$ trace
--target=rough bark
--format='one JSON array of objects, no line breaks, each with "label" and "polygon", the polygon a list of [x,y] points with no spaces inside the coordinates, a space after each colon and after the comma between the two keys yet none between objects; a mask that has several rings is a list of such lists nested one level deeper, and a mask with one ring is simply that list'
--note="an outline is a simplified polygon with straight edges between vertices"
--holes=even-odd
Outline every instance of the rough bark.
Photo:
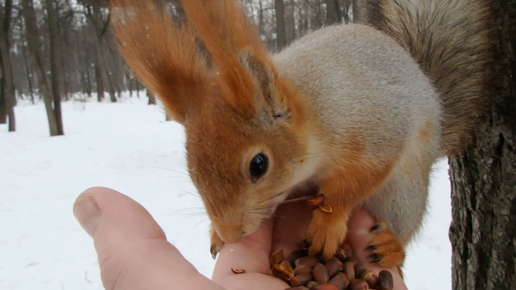
[{"label": "rough bark", "polygon": [[452,243],[453,289],[462,290],[516,290],[516,52],[516,2],[512,0],[492,0],[496,20],[497,56],[493,69],[494,75],[492,90],[494,105],[492,110],[476,129],[474,144],[467,148],[461,156],[450,158],[450,174],[452,182],[452,209],[453,220],[450,229],[450,239]]},{"label": "rough bark", "polygon": [[16,131],[16,126],[14,106],[16,102],[15,93],[14,80],[12,72],[12,65],[10,53],[10,48],[9,35],[11,19],[12,5],[12,0],[6,0],[3,11],[0,11],[0,46],[2,77],[2,94],[0,106],[4,107],[3,112],[0,112],[0,122],[5,119],[5,114],[8,119],[8,131],[12,132]]},{"label": "rough bark", "polygon": [[275,12],[276,24],[277,50],[280,50],[286,46],[286,34],[285,17],[285,13],[284,0],[275,0]]},{"label": "rough bark", "polygon": [[38,38],[39,34],[36,24],[36,15],[33,7],[29,0],[22,0],[23,10],[23,17],[25,21],[26,32],[25,35],[27,39],[28,49],[28,55],[34,69],[40,92],[43,96],[46,111],[49,124],[50,135],[55,136],[59,135],[58,127],[55,116],[53,112],[52,102],[53,100],[52,94],[46,78],[39,50],[40,46]]},{"label": "rough bark", "polygon": [[57,25],[57,15],[53,0],[46,0],[49,35],[51,67],[51,79],[53,98],[53,112],[55,116],[57,129],[57,135],[64,135],[64,132],[61,109],[61,100],[63,92],[62,89],[62,76],[60,59],[61,57],[59,39],[59,31]]}]

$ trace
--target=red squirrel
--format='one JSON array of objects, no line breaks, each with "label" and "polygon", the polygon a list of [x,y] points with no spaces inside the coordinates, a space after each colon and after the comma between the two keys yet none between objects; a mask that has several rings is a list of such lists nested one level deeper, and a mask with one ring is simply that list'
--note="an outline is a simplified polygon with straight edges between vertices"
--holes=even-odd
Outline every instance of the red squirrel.
[{"label": "red squirrel", "polygon": [[112,23],[120,52],[133,72],[145,86],[159,97],[175,120],[185,127],[187,164],[190,175],[204,203],[211,222],[212,255],[216,255],[224,243],[234,243],[257,229],[293,191],[315,185],[333,212],[315,210],[308,232],[309,253],[326,259],[333,256],[346,235],[348,218],[354,207],[363,206],[379,221],[373,229],[377,234],[371,244],[373,262],[385,267],[403,264],[405,247],[420,229],[426,209],[429,178],[433,163],[440,157],[460,152],[466,145],[476,118],[481,113],[488,71],[486,67],[492,58],[489,37],[490,10],[487,0],[388,0],[370,1],[364,5],[362,24],[342,24],[325,27],[301,37],[279,52],[271,53],[261,41],[256,29],[241,6],[235,0],[180,0],[186,16],[184,21],[174,21],[151,0],[111,0]]}]

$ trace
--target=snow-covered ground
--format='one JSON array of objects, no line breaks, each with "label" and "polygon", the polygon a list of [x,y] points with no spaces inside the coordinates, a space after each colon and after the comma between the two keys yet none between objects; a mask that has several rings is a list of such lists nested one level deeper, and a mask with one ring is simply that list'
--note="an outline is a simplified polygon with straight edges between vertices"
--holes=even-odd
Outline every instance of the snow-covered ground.
[{"label": "snow-covered ground", "polygon": [[[210,276],[214,263],[209,253],[208,220],[196,191],[187,174],[184,153],[184,135],[182,127],[174,122],[165,122],[164,112],[158,107],[146,105],[147,98],[125,98],[115,104],[90,102],[83,104],[71,101],[63,104],[65,136],[50,138],[43,104],[32,105],[21,102],[16,109],[18,132],[8,134],[6,125],[0,125],[0,290],[34,289],[42,290],[59,289],[102,289],[96,257],[91,239],[82,230],[72,214],[72,204],[79,193],[91,186],[107,186],[129,195],[148,209],[165,231],[169,240],[206,276]],[[423,230],[416,244],[410,247],[405,268],[406,281],[410,290],[437,289],[451,289],[451,251],[447,235],[451,217],[450,188],[447,176],[447,164],[444,160],[437,163],[431,185],[430,211]]]}]

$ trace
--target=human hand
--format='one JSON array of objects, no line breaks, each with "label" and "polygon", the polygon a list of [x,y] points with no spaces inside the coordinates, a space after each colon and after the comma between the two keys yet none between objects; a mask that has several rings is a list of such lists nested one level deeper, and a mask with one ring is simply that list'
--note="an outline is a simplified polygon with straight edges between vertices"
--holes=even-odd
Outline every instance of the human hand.
[{"label": "human hand", "polygon": [[[167,242],[164,232],[145,209],[127,196],[107,188],[91,188],[81,194],[74,205],[74,214],[87,233],[93,238],[98,257],[101,273],[101,278],[106,289],[122,289],[126,290],[147,289],[205,289],[209,290],[236,289],[260,289],[283,290],[289,286],[277,278],[265,275],[269,269],[269,254],[282,248],[286,254],[294,250],[304,236],[310,219],[309,209],[301,203],[293,203],[280,206],[275,214],[276,218],[267,221],[254,233],[244,237],[240,243],[226,245],[220,252],[211,280],[199,273],[180,253],[173,245]],[[350,219],[348,239],[355,255],[368,269],[377,273],[382,270],[366,261],[368,253],[363,250],[374,235],[368,232],[375,222],[364,210],[357,210]],[[393,275],[396,290],[406,289],[396,269],[389,269]],[[231,272],[231,268],[238,269],[245,269],[247,273],[236,275]]]}]

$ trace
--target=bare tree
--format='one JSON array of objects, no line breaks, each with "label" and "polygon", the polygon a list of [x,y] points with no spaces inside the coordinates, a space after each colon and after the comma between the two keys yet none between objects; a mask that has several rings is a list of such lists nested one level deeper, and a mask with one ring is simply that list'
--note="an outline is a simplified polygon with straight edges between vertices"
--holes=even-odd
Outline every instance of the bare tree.
[{"label": "bare tree", "polygon": [[51,77],[53,101],[53,114],[55,115],[57,130],[57,135],[64,135],[64,132],[61,109],[62,86],[61,57],[59,38],[60,33],[59,33],[57,25],[57,15],[54,0],[46,0],[47,12],[50,49],[51,71]]},{"label": "bare tree", "polygon": [[54,113],[52,104],[53,100],[53,96],[47,81],[39,49],[40,47],[38,37],[40,34],[38,31],[37,20],[33,5],[29,0],[22,0],[23,10],[23,16],[25,21],[26,33],[28,48],[28,55],[34,69],[40,91],[43,96],[46,111],[49,124],[50,135],[53,136],[60,135],[56,118]]},{"label": "bare tree", "polygon": [[285,13],[284,0],[275,0],[275,10],[276,28],[277,46],[277,50],[281,50],[282,48],[286,46],[287,42],[286,41],[286,34],[285,17]]},{"label": "bare tree", "polygon": [[15,92],[14,81],[12,71],[12,67],[10,49],[9,33],[11,24],[12,6],[12,0],[6,0],[4,7],[4,9],[0,9],[0,58],[1,78],[0,82],[1,86],[0,95],[0,123],[5,123],[7,116],[9,122],[8,131],[12,132],[16,130],[15,111],[14,112],[15,100]]},{"label": "bare tree", "polygon": [[326,0],[326,25],[331,25],[338,22],[339,20],[338,15],[339,9],[338,2],[335,0]]},{"label": "bare tree", "polygon": [[449,231],[453,249],[453,289],[462,290],[512,290],[516,288],[516,89],[516,1],[491,0],[496,22],[494,26],[496,37],[497,55],[493,69],[495,77],[493,81],[494,107],[489,114],[476,129],[475,142],[462,155],[450,158],[450,173],[452,180],[453,223]]}]

